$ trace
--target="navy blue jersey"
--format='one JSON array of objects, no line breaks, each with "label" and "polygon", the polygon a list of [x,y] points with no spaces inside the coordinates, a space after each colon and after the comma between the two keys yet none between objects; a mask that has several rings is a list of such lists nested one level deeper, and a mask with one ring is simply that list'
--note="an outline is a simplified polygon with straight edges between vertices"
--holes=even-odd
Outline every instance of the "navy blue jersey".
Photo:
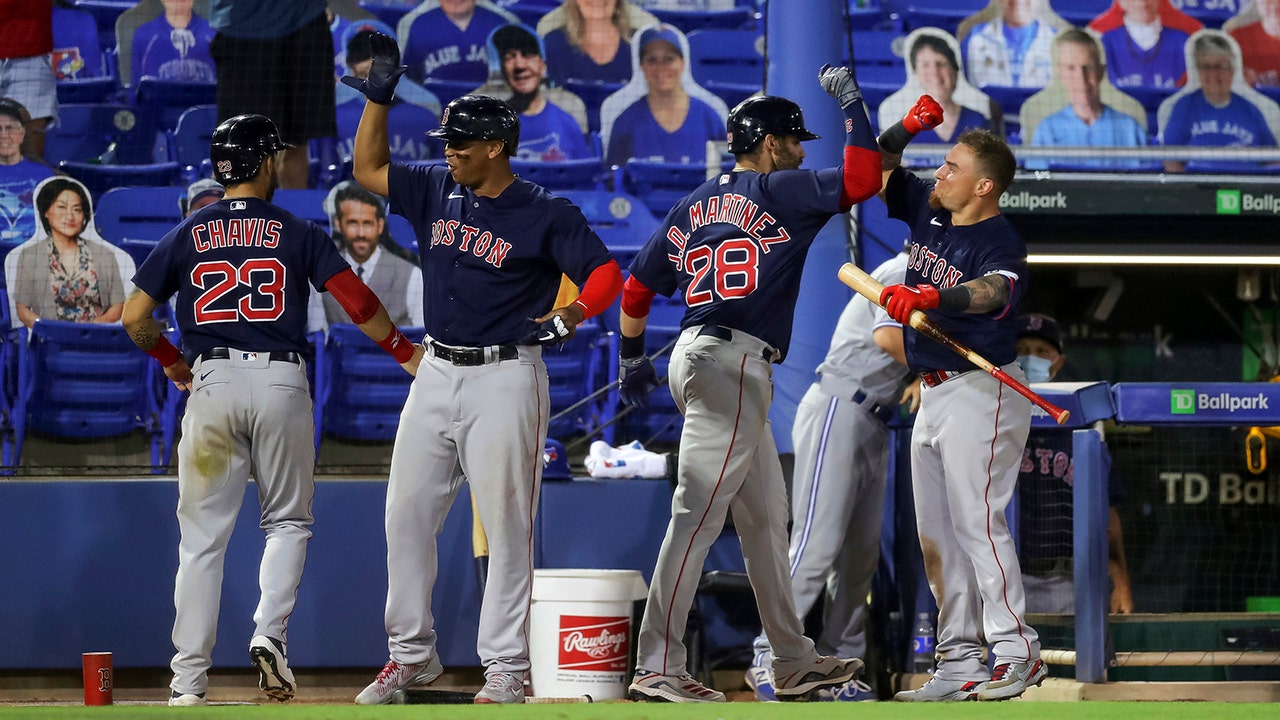
[{"label": "navy blue jersey", "polygon": [[161,304],[177,293],[177,322],[182,338],[182,351],[189,362],[213,346],[225,346],[254,351],[291,350],[306,354],[309,350],[306,332],[309,284],[319,290],[337,273],[348,268],[329,235],[313,223],[303,220],[268,202],[254,198],[224,199],[200,210],[171,230],[159,243],[133,277],[135,285]]},{"label": "navy blue jersey", "polygon": [[681,326],[712,324],[741,330],[777,348],[785,358],[790,341],[796,300],[807,253],[817,233],[832,216],[841,212],[842,169],[837,167],[821,170],[783,170],[765,174],[749,171],[728,172],[704,183],[672,208],[661,228],[646,243],[631,264],[631,273],[648,288],[667,297],[679,290],[687,307]]},{"label": "navy blue jersey", "polygon": [[425,329],[432,338],[449,345],[472,347],[514,343],[536,329],[530,320],[551,311],[563,273],[580,286],[592,272],[612,258],[579,209],[566,199],[552,195],[538,185],[518,178],[496,198],[482,197],[455,183],[445,165],[424,166],[392,163],[389,172],[390,203],[394,211],[408,219],[416,231],[423,275]]},{"label": "navy blue jersey", "polygon": [[[1074,471],[1072,430],[1038,428],[1031,430],[1020,467],[1018,481],[1019,513],[1019,555],[1024,564],[1024,572],[1051,565],[1058,559],[1073,557],[1073,501]],[[1123,502],[1125,494],[1123,483],[1112,471],[1112,459],[1106,447],[1102,445],[1102,474],[1107,480],[1109,502],[1112,507]]]},{"label": "navy blue jersey", "polygon": [[[999,274],[1009,279],[1011,290],[1008,304],[1004,308],[984,314],[927,310],[926,315],[955,339],[1000,367],[1015,360],[1015,319],[1012,310],[1026,291],[1028,276],[1025,244],[1016,230],[1004,215],[999,215],[968,226],[952,226],[950,211],[930,208],[928,200],[934,184],[899,168],[890,175],[884,190],[889,216],[905,221],[912,228],[910,256],[905,284],[912,287],[923,284],[945,289],[991,274]],[[973,370],[974,366],[958,354],[913,330],[905,334],[905,349],[909,367],[916,372],[943,370]]]}]

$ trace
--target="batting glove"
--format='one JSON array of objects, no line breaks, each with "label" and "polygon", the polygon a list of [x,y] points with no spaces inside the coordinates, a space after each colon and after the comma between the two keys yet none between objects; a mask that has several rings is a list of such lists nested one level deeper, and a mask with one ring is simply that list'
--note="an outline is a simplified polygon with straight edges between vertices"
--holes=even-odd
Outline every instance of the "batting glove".
[{"label": "batting glove", "polygon": [[407,70],[407,66],[400,64],[400,52],[395,40],[386,34],[374,32],[370,40],[370,46],[372,53],[372,64],[367,78],[362,79],[351,76],[342,76],[341,82],[361,92],[369,101],[387,106],[393,102],[395,87],[399,79]]},{"label": "batting glove", "polygon": [[909,325],[911,313],[915,310],[923,310],[938,308],[940,301],[940,295],[937,288],[929,285],[918,285],[913,288],[902,284],[896,284],[883,288],[880,297],[880,303],[894,320],[904,325]]},{"label": "batting glove", "polygon": [[565,342],[572,337],[573,331],[560,315],[555,315],[539,324],[536,330],[518,344],[531,345],[535,344],[542,345],[557,345]]},{"label": "batting glove", "polygon": [[936,127],[942,123],[944,119],[943,108],[930,95],[922,95],[902,119],[903,127],[913,135]]},{"label": "batting glove", "polygon": [[642,409],[647,406],[648,396],[659,384],[654,366],[647,356],[641,355],[633,358],[621,358],[619,365],[619,375],[620,397],[623,403],[628,406]]},{"label": "batting glove", "polygon": [[823,65],[819,73],[819,83],[825,92],[837,100],[842,108],[846,108],[854,102],[862,98],[860,89],[851,71],[846,67],[839,66]]}]

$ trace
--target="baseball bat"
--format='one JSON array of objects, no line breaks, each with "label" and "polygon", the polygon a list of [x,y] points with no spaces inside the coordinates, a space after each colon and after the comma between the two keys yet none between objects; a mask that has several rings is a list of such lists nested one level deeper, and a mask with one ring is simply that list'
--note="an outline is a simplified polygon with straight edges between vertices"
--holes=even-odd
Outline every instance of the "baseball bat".
[{"label": "baseball bat", "polygon": [[486,532],[482,524],[478,509],[474,488],[472,488],[470,494],[472,514],[472,541],[479,594],[483,598],[486,590],[489,554],[489,549]]},{"label": "baseball bat", "polygon": [[[965,358],[1029,400],[1047,413],[1061,426],[1069,417],[1069,411],[1054,405],[1012,377],[976,352],[954,339],[932,321],[922,311],[914,310],[909,319],[911,327]],[[880,307],[880,297],[884,287],[880,282],[850,262],[845,264],[838,270],[838,277],[845,284],[876,305]]]}]

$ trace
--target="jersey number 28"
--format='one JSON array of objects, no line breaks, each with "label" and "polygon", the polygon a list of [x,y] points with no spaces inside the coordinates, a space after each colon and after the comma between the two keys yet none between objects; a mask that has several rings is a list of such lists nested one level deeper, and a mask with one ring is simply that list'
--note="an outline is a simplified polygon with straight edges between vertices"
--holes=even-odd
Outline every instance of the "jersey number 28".
[{"label": "jersey number 28", "polygon": [[[247,260],[238,267],[225,260],[201,262],[193,268],[190,279],[193,285],[204,291],[194,302],[194,316],[197,324],[245,321],[273,321],[279,319],[284,311],[285,267],[277,258],[256,258]],[[249,287],[251,292],[243,295],[232,307],[213,307],[222,298],[241,285]]]},{"label": "jersey number 28", "polygon": [[686,269],[692,273],[692,278],[686,291],[686,303],[688,307],[695,307],[721,299],[728,299],[745,297],[755,290],[758,280],[758,247],[748,238],[733,238],[720,243],[714,250],[708,246],[702,245],[687,252],[684,259]]}]

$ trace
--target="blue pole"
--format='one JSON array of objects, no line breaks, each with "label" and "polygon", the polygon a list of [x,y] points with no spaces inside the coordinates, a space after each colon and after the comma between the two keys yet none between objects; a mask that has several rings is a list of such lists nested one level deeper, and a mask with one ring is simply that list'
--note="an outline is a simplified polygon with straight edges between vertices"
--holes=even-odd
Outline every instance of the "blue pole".
[{"label": "blue pole", "polygon": [[1081,682],[1100,683],[1106,681],[1105,650],[1105,636],[1109,594],[1107,529],[1109,510],[1107,489],[1108,478],[1103,476],[1102,439],[1096,431],[1084,427],[1073,432],[1074,485],[1073,490],[1073,525],[1076,653],[1076,679]]},{"label": "blue pole", "polygon": [[[844,139],[843,115],[837,103],[822,90],[817,81],[818,70],[824,63],[837,63],[847,54],[843,0],[807,0],[803,4],[774,2],[766,6],[768,59],[766,93],[791,98],[803,108],[807,128],[823,137],[805,144],[805,168],[821,168],[839,165],[842,161]],[[837,279],[839,265],[850,259],[846,247],[846,216],[837,216],[819,233],[808,255],[796,309],[793,335],[788,358],[774,370],[775,395],[770,414],[776,443],[781,453],[794,452],[790,435],[798,403],[815,377],[814,371],[825,355],[840,312],[853,293]]]}]

